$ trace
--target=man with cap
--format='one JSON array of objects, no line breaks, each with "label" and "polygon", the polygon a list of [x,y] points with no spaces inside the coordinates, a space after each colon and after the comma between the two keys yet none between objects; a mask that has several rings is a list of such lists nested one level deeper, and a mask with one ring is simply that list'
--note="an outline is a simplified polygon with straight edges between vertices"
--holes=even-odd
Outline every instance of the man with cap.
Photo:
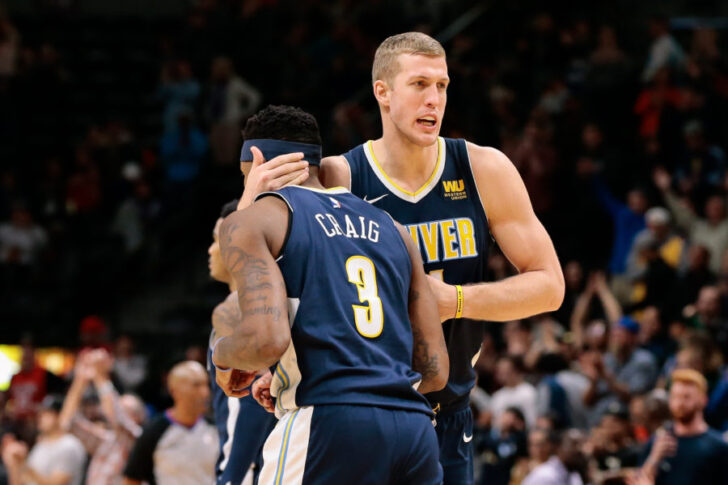
[{"label": "man with cap", "polygon": [[613,401],[607,408],[601,420],[599,427],[593,430],[590,439],[592,450],[592,455],[596,463],[596,468],[603,481],[614,476],[619,476],[624,468],[632,468],[638,465],[639,459],[639,452],[635,446],[630,427],[629,410],[623,402]]},{"label": "man with cap", "polygon": [[639,324],[629,316],[622,316],[611,329],[611,346],[612,350],[602,355],[598,355],[590,362],[584,362],[582,370],[590,381],[589,386],[584,396],[584,403],[591,407],[590,416],[590,424],[596,425],[611,403],[618,402],[627,403],[632,395],[643,393],[652,388],[657,377],[658,368],[654,356],[648,351],[638,348],[638,337],[640,330]]},{"label": "man with cap", "polygon": [[669,407],[673,421],[665,427],[658,429],[648,446],[643,457],[644,461],[641,471],[648,479],[652,479],[656,485],[688,484],[715,485],[728,483],[728,445],[715,430],[710,429],[704,419],[703,412],[707,403],[707,381],[703,375],[693,369],[680,369],[672,372],[672,383],[669,396]]},{"label": "man with cap", "polygon": [[627,262],[627,274],[633,276],[639,273],[644,266],[644,262],[640,256],[641,249],[647,246],[652,239],[656,240],[659,248],[659,255],[670,267],[676,268],[680,262],[685,248],[685,240],[673,231],[670,212],[663,207],[651,207],[645,214],[646,227],[635,238]]},{"label": "man with cap", "polygon": [[49,395],[43,401],[37,416],[37,426],[39,433],[36,443],[29,453],[26,443],[7,437],[3,444],[2,458],[8,473],[8,485],[81,485],[86,461],[86,453],[82,444],[77,438],[62,429],[59,417],[63,402],[61,396]]}]

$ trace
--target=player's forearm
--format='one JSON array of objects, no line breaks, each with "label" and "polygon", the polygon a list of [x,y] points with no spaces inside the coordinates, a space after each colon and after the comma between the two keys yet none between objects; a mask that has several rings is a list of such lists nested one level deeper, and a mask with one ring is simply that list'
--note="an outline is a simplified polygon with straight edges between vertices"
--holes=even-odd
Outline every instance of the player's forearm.
[{"label": "player's forearm", "polygon": [[250,371],[255,371],[273,365],[285,351],[290,341],[286,288],[282,275],[261,234],[251,230],[245,231],[235,221],[226,221],[220,229],[222,254],[226,265],[236,285],[240,312],[240,318],[237,323],[233,322],[231,333],[217,343],[213,357],[215,365]]},{"label": "player's forearm", "polygon": [[422,375],[422,380],[417,390],[423,394],[440,390],[446,386],[449,375],[449,358],[445,342],[441,331],[439,336],[435,335],[429,338],[416,326],[413,326],[413,369]]},{"label": "player's forearm", "polygon": [[507,321],[529,317],[538,314],[558,310],[563,300],[564,290],[563,279],[553,272],[544,270],[537,270],[523,273],[497,282],[485,283],[463,286],[463,316],[467,318],[491,321]]},{"label": "player's forearm", "polygon": [[[290,341],[290,332],[281,331],[278,336],[270,332],[262,332],[247,328],[241,328],[232,335],[222,338],[216,346],[212,361],[219,367],[232,368],[247,371],[255,371],[267,368],[275,364],[284,353]],[[259,327],[266,327],[269,323],[258,323]],[[246,327],[248,325],[240,325]]]}]

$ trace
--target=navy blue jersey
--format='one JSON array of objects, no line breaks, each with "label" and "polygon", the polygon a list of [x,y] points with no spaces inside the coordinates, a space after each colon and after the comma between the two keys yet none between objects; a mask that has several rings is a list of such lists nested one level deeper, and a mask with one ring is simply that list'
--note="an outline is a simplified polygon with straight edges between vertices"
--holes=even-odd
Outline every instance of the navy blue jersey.
[{"label": "navy blue jersey", "polygon": [[425,398],[414,389],[422,376],[411,369],[413,340],[408,310],[408,300],[412,266],[404,241],[389,215],[356,197],[344,188],[319,190],[295,186],[260,195],[281,197],[290,209],[290,224],[287,238],[278,261],[286,286],[291,322],[291,344],[275,368],[270,393],[276,397],[277,415],[304,406],[335,404],[367,405],[432,413]]},{"label": "navy blue jersey", "polygon": [[[386,176],[373,153],[371,141],[359,146],[344,154],[351,170],[351,192],[388,212],[398,222],[406,226],[421,252],[426,272],[452,285],[485,281],[489,242],[489,230],[487,220],[473,176],[465,140],[439,137],[438,142],[438,158],[435,170],[425,185],[415,192],[404,191]],[[457,408],[466,399],[475,382],[475,374],[472,367],[481,346],[484,329],[483,322],[464,319],[450,319],[443,326],[450,359],[450,371],[449,382],[445,388],[427,396],[433,406]]]},{"label": "navy blue jersey", "polygon": [[[220,450],[215,469],[217,485],[241,484],[251,468],[251,464],[257,464],[260,459],[263,445],[276,423],[276,419],[255,401],[251,395],[241,398],[228,397],[216,382],[215,370],[212,360],[212,345],[215,340],[215,331],[213,330],[210,337],[210,344],[208,348],[207,365],[211,388],[211,398],[214,414],[214,420],[218,433]],[[232,292],[227,298],[237,305],[237,292]]]}]

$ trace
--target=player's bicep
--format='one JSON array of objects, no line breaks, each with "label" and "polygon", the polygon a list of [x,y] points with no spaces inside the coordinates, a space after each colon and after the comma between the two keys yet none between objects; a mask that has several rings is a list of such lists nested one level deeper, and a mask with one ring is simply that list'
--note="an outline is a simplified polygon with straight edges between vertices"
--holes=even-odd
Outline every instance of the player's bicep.
[{"label": "player's bicep", "polygon": [[534,212],[523,180],[515,167],[506,156],[497,150],[475,146],[471,144],[469,148],[473,165],[474,175],[488,219],[490,230],[503,253],[516,268],[520,272],[558,268],[559,266],[554,247],[548,234]]}]

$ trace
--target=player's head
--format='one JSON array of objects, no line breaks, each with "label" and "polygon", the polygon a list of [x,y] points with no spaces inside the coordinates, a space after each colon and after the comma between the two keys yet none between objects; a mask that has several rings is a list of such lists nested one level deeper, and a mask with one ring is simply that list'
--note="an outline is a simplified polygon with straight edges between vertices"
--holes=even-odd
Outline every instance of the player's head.
[{"label": "player's head", "polygon": [[235,199],[222,206],[220,216],[216,221],[213,231],[213,240],[208,249],[209,259],[208,265],[211,277],[219,282],[230,283],[230,276],[226,268],[221,256],[219,241],[219,230],[223,219],[233,212],[237,211],[238,200]]},{"label": "player's head", "polygon": [[672,383],[669,395],[669,407],[673,418],[677,421],[687,424],[692,422],[698,414],[702,415],[702,412],[707,403],[707,382],[704,376],[700,373],[692,369],[678,369],[673,372],[671,376]]},{"label": "player's head", "polygon": [[382,42],[375,53],[372,71],[373,90],[380,107],[384,130],[395,130],[401,136],[410,142],[420,146],[429,146],[437,141],[446,105],[449,80],[445,52],[441,44],[430,36],[417,32],[408,32],[389,37]]},{"label": "player's head", "polygon": [[246,178],[252,166],[252,155],[248,146],[252,144],[262,151],[265,159],[269,160],[280,154],[302,151],[305,159],[313,166],[319,166],[321,155],[321,138],[318,124],[314,116],[297,107],[282,105],[269,105],[248,119],[242,132],[244,141],[243,149],[241,155],[241,167]]},{"label": "player's head", "polygon": [[199,362],[193,361],[184,361],[174,366],[170,371],[168,379],[168,389],[176,407],[181,407],[193,413],[201,415],[206,411],[208,404],[210,389],[209,391],[208,377],[204,367]]}]

